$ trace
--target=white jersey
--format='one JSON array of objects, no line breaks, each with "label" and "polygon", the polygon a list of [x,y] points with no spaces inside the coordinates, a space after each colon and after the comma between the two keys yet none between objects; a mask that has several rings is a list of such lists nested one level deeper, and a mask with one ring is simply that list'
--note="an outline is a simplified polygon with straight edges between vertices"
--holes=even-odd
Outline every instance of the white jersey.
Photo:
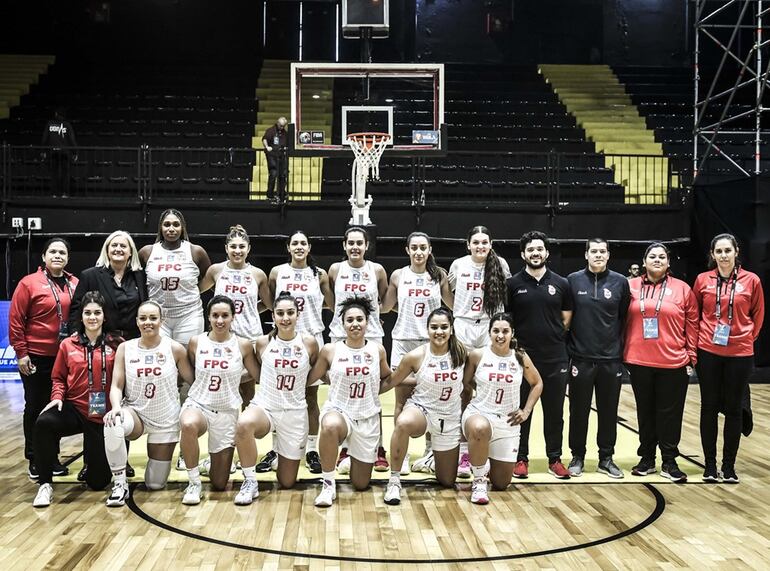
[{"label": "white jersey", "polygon": [[180,247],[174,250],[167,250],[163,248],[160,242],[154,243],[145,268],[146,273],[149,298],[159,303],[163,308],[164,316],[168,318],[175,318],[182,317],[202,311],[200,292],[198,286],[200,272],[193,260],[190,243],[182,240]]},{"label": "white jersey", "polygon": [[351,349],[343,342],[335,342],[335,348],[334,357],[328,372],[330,383],[327,404],[344,412],[351,420],[359,420],[367,418],[379,413],[381,409],[379,394],[380,385],[379,344],[369,341],[362,349]]},{"label": "white jersey", "polygon": [[239,410],[242,401],[239,390],[243,368],[243,360],[237,336],[233,334],[230,339],[221,343],[212,341],[207,334],[198,335],[198,343],[195,358],[195,380],[189,391],[189,397],[200,405],[216,411],[225,410]]},{"label": "white jersey", "polygon": [[507,357],[499,357],[492,352],[491,347],[486,347],[475,373],[474,378],[476,385],[475,395],[471,402],[480,411],[491,414],[510,413],[520,408],[520,392],[523,376],[523,370],[513,351]]},{"label": "white jersey", "polygon": [[296,329],[299,333],[308,333],[314,336],[323,332],[324,328],[322,317],[322,312],[324,300],[320,287],[319,275],[313,272],[313,268],[293,268],[287,263],[277,267],[276,284],[276,297],[280,291],[286,291],[290,293],[296,298],[299,311]]},{"label": "white jersey", "polygon": [[369,339],[381,339],[384,335],[383,329],[380,322],[379,297],[377,278],[372,262],[366,261],[362,268],[352,268],[347,261],[342,261],[334,283],[335,304],[334,316],[330,326],[330,335],[334,338],[342,338],[346,336],[339,313],[342,301],[354,296],[363,297],[369,299],[374,310],[369,316],[365,337]]},{"label": "white jersey", "polygon": [[400,272],[397,292],[398,300],[398,316],[392,332],[392,338],[401,340],[428,339],[427,318],[431,312],[441,306],[441,288],[440,283],[435,281],[427,272],[418,274],[406,266]]},{"label": "white jersey", "polygon": [[425,356],[416,376],[416,385],[410,400],[438,417],[461,417],[461,396],[463,388],[463,381],[464,363],[454,369],[451,357],[449,353],[439,356],[432,354],[428,345],[425,351]]},{"label": "white jersey", "polygon": [[[462,318],[478,320],[490,318],[483,310],[485,282],[485,262],[475,264],[469,254],[461,258],[454,260],[450,268],[449,275],[450,284],[455,293],[453,309],[455,318]],[[502,257],[498,257],[506,279],[511,276],[508,264]],[[496,311],[503,311],[502,304]]]},{"label": "white jersey", "polygon": [[235,313],[232,325],[232,331],[238,335],[253,341],[263,334],[262,325],[258,309],[259,297],[258,284],[252,272],[252,268],[250,264],[241,269],[231,269],[226,263],[215,284],[215,295],[225,295],[233,300],[235,307]]},{"label": "white jersey", "polygon": [[259,388],[254,403],[268,410],[274,411],[291,410],[305,410],[307,406],[305,394],[307,377],[310,370],[309,355],[301,334],[297,334],[291,341],[284,341],[277,337],[271,339],[261,356],[261,368]]},{"label": "white jersey", "polygon": [[178,386],[178,372],[170,339],[162,336],[160,344],[151,350],[139,347],[139,338],[124,342],[125,383],[123,405],[129,406],[134,410],[145,425],[160,429],[176,425],[179,419],[180,409]]}]

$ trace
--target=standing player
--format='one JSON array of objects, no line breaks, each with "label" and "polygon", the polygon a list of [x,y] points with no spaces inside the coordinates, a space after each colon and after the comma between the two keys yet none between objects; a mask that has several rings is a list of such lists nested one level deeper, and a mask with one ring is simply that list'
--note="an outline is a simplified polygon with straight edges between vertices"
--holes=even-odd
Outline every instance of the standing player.
[{"label": "standing player", "polygon": [[[491,345],[471,352],[465,369],[463,401],[468,404],[464,408],[462,419],[463,432],[469,443],[473,477],[471,502],[486,505],[489,501],[487,490],[487,460],[490,459],[489,478],[494,490],[505,490],[510,483],[516,460],[520,434],[520,425],[528,419],[542,391],[543,384],[539,373],[526,353],[518,348],[516,340],[513,336],[513,317],[506,313],[498,313],[491,318],[490,325]],[[530,390],[525,404],[521,405],[522,376]],[[471,395],[475,387],[475,396],[471,401]]]},{"label": "standing player", "polygon": [[200,291],[206,291],[214,286],[214,294],[226,296],[233,300],[235,307],[235,316],[232,327],[234,333],[254,343],[263,333],[260,315],[260,303],[267,309],[272,308],[272,297],[268,287],[267,277],[264,271],[250,264],[247,260],[250,250],[250,238],[245,229],[239,224],[231,227],[227,235],[225,248],[228,260],[210,266],[201,282]]},{"label": "standing player", "polygon": [[[213,489],[220,491],[224,489],[229,478],[238,415],[242,400],[247,403],[254,394],[254,379],[259,378],[259,369],[252,344],[246,339],[240,338],[231,331],[235,313],[234,301],[225,296],[213,296],[206,309],[212,331],[192,338],[188,348],[189,359],[195,363],[195,380],[180,413],[181,437],[180,444],[188,472],[189,484],[185,491],[182,504],[193,505],[200,503],[202,488],[199,469],[199,437],[208,432],[209,436],[208,449],[211,460],[209,475]],[[238,387],[246,383],[245,398],[241,398]],[[251,377],[242,376],[245,367]]]},{"label": "standing player", "polygon": [[630,298],[630,291],[627,278],[606,268],[610,255],[608,242],[601,238],[591,238],[586,243],[585,257],[588,267],[567,276],[574,305],[569,342],[570,363],[569,398],[569,444],[573,456],[568,469],[573,478],[583,474],[588,426],[592,397],[595,390],[598,421],[597,442],[599,453],[598,471],[612,478],[621,478],[625,475],[612,459],[617,435],[617,413],[620,394],[622,371],[623,331]]},{"label": "standing player", "polygon": [[[507,310],[513,315],[513,325],[520,345],[529,355],[542,378],[543,384],[541,403],[543,410],[544,434],[550,474],[559,479],[569,479],[570,474],[561,462],[563,429],[563,409],[567,383],[568,357],[566,346],[566,334],[572,314],[572,301],[568,280],[545,267],[550,252],[548,238],[543,232],[531,231],[524,234],[520,241],[521,256],[526,266],[507,281]],[[531,424],[531,416],[522,424],[520,446],[514,476],[520,478],[528,478],[529,433]],[[529,385],[522,385],[522,402],[528,398]]]},{"label": "standing player", "polygon": [[[314,335],[319,349],[324,346],[322,311],[324,307],[330,309],[334,308],[334,298],[330,286],[327,272],[317,266],[311,254],[311,245],[305,232],[297,231],[290,236],[286,245],[289,256],[289,262],[275,267],[270,271],[269,286],[273,296],[280,291],[286,291],[292,294],[297,302],[298,313],[296,328],[299,333]],[[318,452],[319,409],[318,400],[318,385],[307,387],[306,398],[308,411],[309,427],[306,449],[306,465],[311,473],[317,474],[321,472],[320,458]],[[257,466],[264,463],[270,465],[278,458],[275,452],[271,450]]]},{"label": "standing player", "polygon": [[[453,303],[453,298],[446,272],[435,263],[429,236],[421,232],[413,232],[407,237],[406,249],[411,265],[395,270],[391,275],[389,286],[382,304],[382,313],[396,308],[398,315],[392,334],[391,366],[395,372],[403,356],[428,342],[428,331],[426,317],[441,306],[442,300],[451,310]],[[413,389],[413,382],[397,387],[394,419],[397,419],[406,401]],[[431,461],[429,448],[430,436],[426,433],[426,451],[424,457],[418,461],[420,467]],[[409,474],[409,457],[407,453],[404,457],[401,474]]]},{"label": "standing player", "polygon": [[[380,264],[365,260],[365,255],[369,245],[369,236],[364,228],[354,226],[347,229],[344,235],[343,246],[347,260],[335,263],[330,267],[328,275],[335,301],[334,316],[330,326],[330,337],[332,342],[342,341],[346,336],[340,315],[343,301],[354,296],[369,299],[372,310],[366,331],[366,339],[382,344],[384,333],[380,319],[380,300],[384,299],[388,285],[386,272]],[[375,471],[387,471],[389,466],[381,438],[376,445],[376,458],[374,466]],[[340,473],[348,473],[350,469],[350,461],[347,456],[347,447],[343,447],[338,462]]]},{"label": "standing player", "polygon": [[[454,325],[457,337],[465,344],[468,349],[481,348],[489,344],[489,318],[503,309],[506,291],[505,281],[511,274],[507,262],[496,254],[492,247],[492,237],[490,231],[484,226],[474,226],[467,234],[466,248],[470,254],[454,261],[450,267],[449,279],[454,295]],[[460,450],[460,463],[457,475],[462,478],[471,478],[471,470],[467,443],[462,440]]]},{"label": "standing player", "polygon": [[183,215],[178,210],[169,209],[161,213],[156,242],[140,249],[139,256],[146,272],[149,298],[159,303],[165,312],[165,320],[162,325],[161,333],[186,346],[192,337],[204,331],[204,318],[200,299],[199,280],[206,272],[211,264],[208,254],[202,247],[189,242],[186,225]]},{"label": "standing player", "polygon": [[184,347],[179,343],[161,335],[162,311],[156,301],[146,301],[138,307],[136,321],[141,337],[122,343],[117,350],[109,398],[112,409],[105,415],[104,443],[106,456],[113,475],[113,490],[106,503],[109,507],[124,506],[129,491],[126,480],[127,450],[126,439],[135,440],[146,433],[148,460],[145,472],[145,486],[152,491],[162,489],[167,482],[174,450],[179,438],[179,404],[177,382],[179,376],[190,384],[195,377]]},{"label": "standing player", "polygon": [[308,432],[307,404],[305,399],[307,376],[318,355],[318,345],[313,335],[297,333],[296,327],[299,310],[297,299],[287,292],[280,292],[276,299],[273,312],[274,328],[268,335],[260,337],[256,343],[257,360],[260,365],[260,387],[257,395],[240,415],[237,425],[236,444],[243,468],[244,481],[234,501],[236,505],[249,505],[258,495],[256,472],[257,449],[254,438],[262,438],[271,432],[278,460],[277,478],[283,488],[292,488],[295,483]]},{"label": "standing player", "polygon": [[319,507],[330,507],[336,497],[335,472],[335,461],[339,445],[345,440],[349,442],[350,480],[355,489],[360,491],[368,487],[376,456],[376,446],[381,437],[380,405],[379,394],[390,388],[387,382],[390,372],[384,347],[380,344],[366,339],[365,335],[369,320],[375,315],[369,299],[357,297],[349,297],[341,303],[341,320],[347,337],[343,340],[325,345],[307,380],[311,384],[327,375],[330,383],[328,398],[321,412],[320,423],[319,448],[323,474],[322,488],[314,503]]},{"label": "standing player", "polygon": [[[427,330],[430,341],[405,355],[390,380],[391,385],[396,386],[409,376],[414,375],[416,384],[413,393],[396,419],[391,441],[391,457],[394,466],[399,466],[407,452],[409,437],[416,438],[428,432],[432,435],[432,450],[435,457],[435,472],[440,484],[447,487],[452,486],[457,475],[460,434],[461,400],[463,385],[463,370],[466,358],[466,349],[453,332],[451,311],[445,308],[437,308],[427,318]],[[391,475],[384,498],[385,504],[396,505],[400,503],[401,482],[399,470],[391,470]]]}]

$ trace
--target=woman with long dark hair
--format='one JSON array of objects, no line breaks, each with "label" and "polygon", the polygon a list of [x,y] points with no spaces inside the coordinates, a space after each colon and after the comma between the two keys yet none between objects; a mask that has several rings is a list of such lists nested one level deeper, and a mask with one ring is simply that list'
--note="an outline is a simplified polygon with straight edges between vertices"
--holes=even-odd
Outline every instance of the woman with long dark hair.
[{"label": "woman with long dark hair", "polygon": [[[703,480],[709,482],[738,483],[739,479],[735,469],[735,464],[741,436],[742,401],[753,366],[754,343],[760,332],[764,318],[764,299],[762,285],[757,275],[743,268],[740,262],[737,239],[731,234],[719,234],[712,239],[709,250],[709,270],[700,274],[694,283],[693,292],[700,311],[697,370],[701,391],[700,433],[705,462]],[[718,412],[724,411],[723,446],[721,470],[717,471]]]}]

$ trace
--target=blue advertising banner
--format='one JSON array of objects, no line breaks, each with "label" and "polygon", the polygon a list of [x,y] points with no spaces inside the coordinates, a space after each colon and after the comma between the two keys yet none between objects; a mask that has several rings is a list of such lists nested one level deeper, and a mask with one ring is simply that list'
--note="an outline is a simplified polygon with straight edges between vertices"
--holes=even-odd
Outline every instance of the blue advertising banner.
[{"label": "blue advertising banner", "polygon": [[9,321],[8,317],[11,302],[6,300],[0,300],[0,380],[20,380],[17,365],[17,361],[15,352],[9,341],[8,327]]}]

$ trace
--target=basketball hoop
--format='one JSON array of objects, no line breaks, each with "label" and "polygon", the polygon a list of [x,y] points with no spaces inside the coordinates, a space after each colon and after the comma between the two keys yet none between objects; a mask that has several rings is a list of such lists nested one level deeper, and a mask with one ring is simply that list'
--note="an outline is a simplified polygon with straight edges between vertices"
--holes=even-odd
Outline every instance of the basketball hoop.
[{"label": "basketball hoop", "polygon": [[360,179],[367,180],[370,178],[379,180],[379,162],[385,148],[391,140],[391,136],[387,133],[379,132],[361,132],[347,135],[347,141],[354,153],[355,157],[355,161],[353,169],[353,179]]},{"label": "basketball hoop", "polygon": [[391,134],[379,132],[361,132],[347,135],[347,141],[354,153],[355,157],[352,169],[352,195],[350,199],[352,210],[351,224],[360,224],[365,225],[372,224],[369,215],[369,210],[372,200],[371,196],[366,196],[366,183],[369,178],[379,180],[379,164],[381,156],[391,139]]}]

